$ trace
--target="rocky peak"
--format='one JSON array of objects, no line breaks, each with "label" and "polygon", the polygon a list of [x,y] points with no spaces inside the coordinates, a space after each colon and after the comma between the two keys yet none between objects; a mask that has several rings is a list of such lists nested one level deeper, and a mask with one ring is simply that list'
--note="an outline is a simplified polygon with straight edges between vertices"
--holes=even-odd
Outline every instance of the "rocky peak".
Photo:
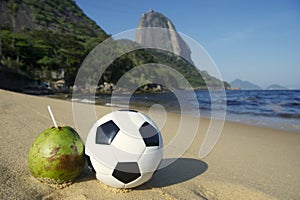
[{"label": "rocky peak", "polygon": [[162,14],[158,12],[151,10],[147,11],[149,12],[143,14],[138,24],[138,28],[145,28],[152,27],[169,29],[171,31],[165,31],[167,32],[162,31],[160,35],[155,34],[155,36],[149,31],[137,31],[136,38],[137,42],[143,45],[147,45],[151,44],[151,46],[155,47],[159,47],[163,46],[171,50],[176,54],[180,55],[186,59],[193,64],[191,57],[191,51],[189,47],[176,31],[176,29],[172,22],[166,17]]}]

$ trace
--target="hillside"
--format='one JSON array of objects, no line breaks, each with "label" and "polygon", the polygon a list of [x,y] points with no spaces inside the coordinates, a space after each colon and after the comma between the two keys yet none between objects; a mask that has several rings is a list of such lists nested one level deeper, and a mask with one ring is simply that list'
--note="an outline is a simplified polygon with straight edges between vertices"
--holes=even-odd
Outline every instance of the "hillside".
[{"label": "hillside", "polygon": [[27,30],[40,30],[44,29],[57,32],[74,35],[81,35],[92,37],[107,37],[106,33],[93,21],[85,15],[81,9],[76,5],[75,1],[69,0],[1,0],[0,4],[1,14],[0,12],[1,26],[2,29],[8,29],[14,32],[23,32]]},{"label": "hillside", "polygon": [[109,37],[97,24],[86,16],[73,0],[1,0],[0,3],[0,32],[1,36],[0,45],[0,53],[1,63],[7,68],[17,74],[22,74],[32,79],[45,80],[54,80],[61,77],[60,74],[64,74],[67,85],[72,85],[74,81],[77,71],[82,61],[89,52],[100,42]]}]

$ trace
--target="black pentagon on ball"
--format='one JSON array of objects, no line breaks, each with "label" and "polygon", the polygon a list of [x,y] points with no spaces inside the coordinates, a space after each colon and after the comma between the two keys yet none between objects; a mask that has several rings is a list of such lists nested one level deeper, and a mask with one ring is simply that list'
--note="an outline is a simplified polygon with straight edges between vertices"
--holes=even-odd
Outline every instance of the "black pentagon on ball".
[{"label": "black pentagon on ball", "polygon": [[152,125],[147,122],[146,122],[140,127],[139,131],[147,147],[152,146],[159,146],[159,139],[158,130],[152,126]]},{"label": "black pentagon on ball", "polygon": [[103,144],[107,145],[111,144],[111,143],[120,129],[119,128],[112,120],[109,121],[101,125],[97,128],[96,137],[96,144]]},{"label": "black pentagon on ball", "polygon": [[93,174],[94,174],[95,176],[96,172],[92,164],[89,156],[87,155],[86,154],[86,159],[88,167]]},{"label": "black pentagon on ball", "polygon": [[138,163],[134,162],[119,162],[116,166],[113,172],[112,176],[119,180],[120,181],[125,184],[129,183],[135,180],[141,176],[140,169],[139,171]]}]

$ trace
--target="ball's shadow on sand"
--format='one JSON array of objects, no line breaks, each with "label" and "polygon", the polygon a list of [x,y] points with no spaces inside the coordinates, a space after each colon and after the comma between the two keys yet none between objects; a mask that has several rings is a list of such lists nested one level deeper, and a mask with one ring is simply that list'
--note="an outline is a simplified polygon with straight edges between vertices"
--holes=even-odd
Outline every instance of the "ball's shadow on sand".
[{"label": "ball's shadow on sand", "polygon": [[[163,187],[172,185],[187,181],[203,173],[208,169],[208,165],[204,162],[199,160],[188,158],[179,158],[168,166],[161,169],[156,172],[151,179],[147,184],[154,188],[159,187]],[[142,189],[140,190],[149,189],[145,185],[140,186],[136,189]],[[167,163],[175,159],[164,159],[163,162],[167,162]]]},{"label": "ball's shadow on sand", "polygon": [[95,175],[90,168],[89,168],[87,163],[86,163],[81,173],[78,178],[77,178],[75,182],[83,182],[92,180],[96,180],[96,176]]},{"label": "ball's shadow on sand", "polygon": [[[169,163],[175,161],[168,166],[158,170],[153,176],[150,181],[134,189],[141,190],[145,190],[149,189],[149,186],[155,188],[168,186],[184,182],[204,173],[208,169],[208,165],[204,162],[196,159],[186,158],[180,158],[174,161],[176,159],[165,159],[161,162]],[[78,178],[75,182],[83,182],[87,181],[96,180],[95,174],[93,174],[86,164],[82,172]]]}]

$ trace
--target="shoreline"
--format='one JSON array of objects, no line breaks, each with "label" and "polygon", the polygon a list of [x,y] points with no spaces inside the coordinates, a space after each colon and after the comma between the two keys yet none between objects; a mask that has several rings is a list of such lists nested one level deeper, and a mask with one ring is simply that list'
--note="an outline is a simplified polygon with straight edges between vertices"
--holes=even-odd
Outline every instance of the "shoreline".
[{"label": "shoreline", "polygon": [[[32,96],[0,90],[0,105],[1,109],[0,122],[1,134],[0,147],[1,151],[0,156],[1,163],[0,168],[0,199],[23,199],[34,198],[59,199],[63,198],[72,199],[152,199],[256,199],[298,199],[300,195],[298,188],[300,184],[300,161],[299,157],[300,143],[300,134],[296,132],[277,130],[268,128],[251,126],[226,121],[220,139],[211,153],[203,159],[199,159],[199,149],[208,126],[209,119],[200,118],[200,128],[191,145],[181,157],[172,164],[158,171],[149,182],[139,187],[126,192],[106,187],[93,177],[86,166],[78,179],[69,187],[59,190],[54,189],[37,181],[31,177],[27,165],[27,153],[34,138],[42,131],[52,125],[46,106],[51,105],[58,124],[63,124],[75,127],[72,112],[72,103],[68,101],[42,97]],[[168,145],[174,136],[180,118],[178,114],[167,112],[167,120],[162,130],[164,144]],[[96,114],[100,117],[111,111],[110,107],[96,106]],[[79,131],[80,137],[85,138],[87,133]],[[85,104],[80,104],[84,107],[91,105]]]},{"label": "shoreline", "polygon": [[[298,126],[298,124],[292,124],[291,120],[295,121],[297,119],[286,118],[282,118],[276,117],[272,118],[263,116],[253,116],[245,114],[240,114],[226,113],[225,116],[225,121],[235,123],[257,127],[262,127],[285,131],[299,132],[300,130],[300,122]],[[81,99],[75,98],[74,100],[65,98],[46,96],[48,98],[59,99],[71,102],[75,102],[87,104],[94,104],[98,106],[109,107],[113,107],[117,108],[122,109],[126,108],[126,106],[121,104],[113,104],[108,102],[102,101],[103,102],[98,102],[94,100],[90,100],[86,98],[85,99]],[[143,110],[147,110],[151,107],[144,107],[137,104],[134,104],[129,107],[132,109]],[[212,119],[209,113],[205,113],[199,116],[202,118],[208,119]],[[180,114],[180,110],[176,110],[172,110],[166,111],[172,113],[176,114]],[[103,97],[107,98],[107,96]]]}]

